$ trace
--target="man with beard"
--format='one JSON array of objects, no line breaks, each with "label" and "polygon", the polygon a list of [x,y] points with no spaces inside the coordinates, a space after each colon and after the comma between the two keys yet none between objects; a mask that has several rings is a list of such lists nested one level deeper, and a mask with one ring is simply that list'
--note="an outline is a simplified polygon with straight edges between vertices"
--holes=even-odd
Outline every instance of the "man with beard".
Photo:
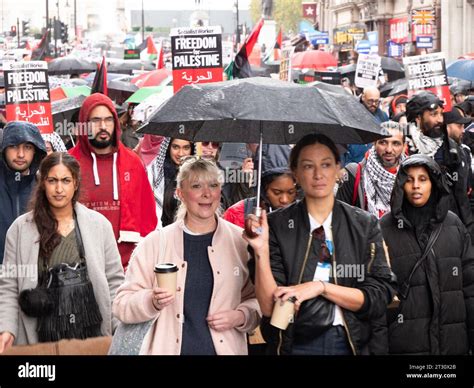
[{"label": "man with beard", "polygon": [[412,96],[407,103],[408,136],[409,154],[422,154],[434,158],[449,181],[450,194],[449,209],[459,216],[474,238],[474,226],[468,197],[469,183],[469,174],[466,174],[464,152],[458,143],[448,136],[443,114],[443,103],[434,93],[427,91],[421,91]]},{"label": "man with beard", "polygon": [[364,159],[359,163],[351,163],[345,166],[342,185],[338,188],[337,198],[349,204],[368,211],[380,219],[390,208],[390,197],[400,162],[405,158],[404,153],[405,137],[400,124],[392,121],[381,124],[381,127],[387,130],[391,135],[391,137],[382,139],[375,142],[373,147],[368,151]]},{"label": "man with beard", "polygon": [[95,93],[85,99],[79,114],[78,141],[76,146],[69,151],[79,162],[81,166],[82,182],[83,191],[80,200],[86,206],[103,214],[112,224],[125,270],[131,254],[137,242],[155,229],[157,222],[156,212],[149,210],[155,207],[153,194],[146,173],[144,166],[139,158],[134,152],[123,145],[120,140],[120,123],[113,103],[106,95]]},{"label": "man with beard", "polygon": [[0,162],[0,265],[3,261],[6,232],[16,218],[25,212],[32,192],[36,184],[36,175],[40,162],[46,155],[46,147],[39,130],[36,126],[27,122],[13,121],[7,124],[3,130],[3,139],[0,149],[2,162]]}]

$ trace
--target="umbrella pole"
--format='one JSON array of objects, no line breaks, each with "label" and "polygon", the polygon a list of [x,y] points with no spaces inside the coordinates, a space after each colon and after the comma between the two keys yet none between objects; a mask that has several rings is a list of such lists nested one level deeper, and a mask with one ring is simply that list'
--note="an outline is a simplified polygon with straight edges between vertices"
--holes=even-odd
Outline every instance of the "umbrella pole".
[{"label": "umbrella pole", "polygon": [[261,120],[260,123],[260,133],[259,152],[259,156],[257,182],[257,200],[256,204],[255,213],[258,216],[262,215],[261,214],[260,200],[261,194],[261,186],[262,164],[262,159],[263,137],[263,124]]},{"label": "umbrella pole", "polygon": [[75,142],[73,137],[71,133],[69,131],[69,135],[73,145],[75,148]]}]

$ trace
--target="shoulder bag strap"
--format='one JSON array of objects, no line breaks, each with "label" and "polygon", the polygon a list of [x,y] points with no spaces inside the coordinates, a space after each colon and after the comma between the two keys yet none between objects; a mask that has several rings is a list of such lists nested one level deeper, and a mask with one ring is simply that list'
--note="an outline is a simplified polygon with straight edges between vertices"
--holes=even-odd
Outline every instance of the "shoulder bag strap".
[{"label": "shoulder bag strap", "polygon": [[441,223],[431,234],[424,252],[420,259],[416,262],[411,271],[406,281],[400,286],[399,291],[399,295],[404,299],[406,299],[408,295],[410,287],[410,283],[413,276],[416,271],[428,256],[440,234],[442,227]]},{"label": "shoulder bag strap", "polygon": [[75,212],[74,213],[75,233],[76,241],[81,261],[85,261],[85,252],[82,237],[77,219],[77,216]]}]

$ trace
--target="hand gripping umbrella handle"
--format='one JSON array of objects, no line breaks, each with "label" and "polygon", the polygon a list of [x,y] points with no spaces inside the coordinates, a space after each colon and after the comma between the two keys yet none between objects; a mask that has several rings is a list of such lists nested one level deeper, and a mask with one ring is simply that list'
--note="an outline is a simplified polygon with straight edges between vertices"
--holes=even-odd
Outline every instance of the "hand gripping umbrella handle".
[{"label": "hand gripping umbrella handle", "polygon": [[[252,230],[252,223],[253,225],[252,219],[248,215],[245,220],[245,234],[250,238],[256,238],[259,234],[257,233]],[[259,223],[260,226],[261,224],[261,220],[262,208],[260,207],[254,207],[253,210],[252,214],[258,217]]]}]

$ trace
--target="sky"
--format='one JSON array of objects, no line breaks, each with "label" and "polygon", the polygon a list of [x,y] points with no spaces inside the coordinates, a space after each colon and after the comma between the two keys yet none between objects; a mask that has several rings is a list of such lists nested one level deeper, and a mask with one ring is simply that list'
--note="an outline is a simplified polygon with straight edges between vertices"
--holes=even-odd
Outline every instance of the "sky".
[{"label": "sky", "polygon": [[[175,0],[171,1],[159,0],[144,0],[144,9],[165,9],[169,10],[182,9],[191,9],[195,7],[195,0]],[[235,0],[201,0],[201,5],[204,10],[215,9],[232,9],[234,4]],[[141,0],[125,0],[126,6],[128,8],[137,9],[141,9]],[[250,3],[250,0],[238,0],[239,4],[239,8],[247,9]]]}]

